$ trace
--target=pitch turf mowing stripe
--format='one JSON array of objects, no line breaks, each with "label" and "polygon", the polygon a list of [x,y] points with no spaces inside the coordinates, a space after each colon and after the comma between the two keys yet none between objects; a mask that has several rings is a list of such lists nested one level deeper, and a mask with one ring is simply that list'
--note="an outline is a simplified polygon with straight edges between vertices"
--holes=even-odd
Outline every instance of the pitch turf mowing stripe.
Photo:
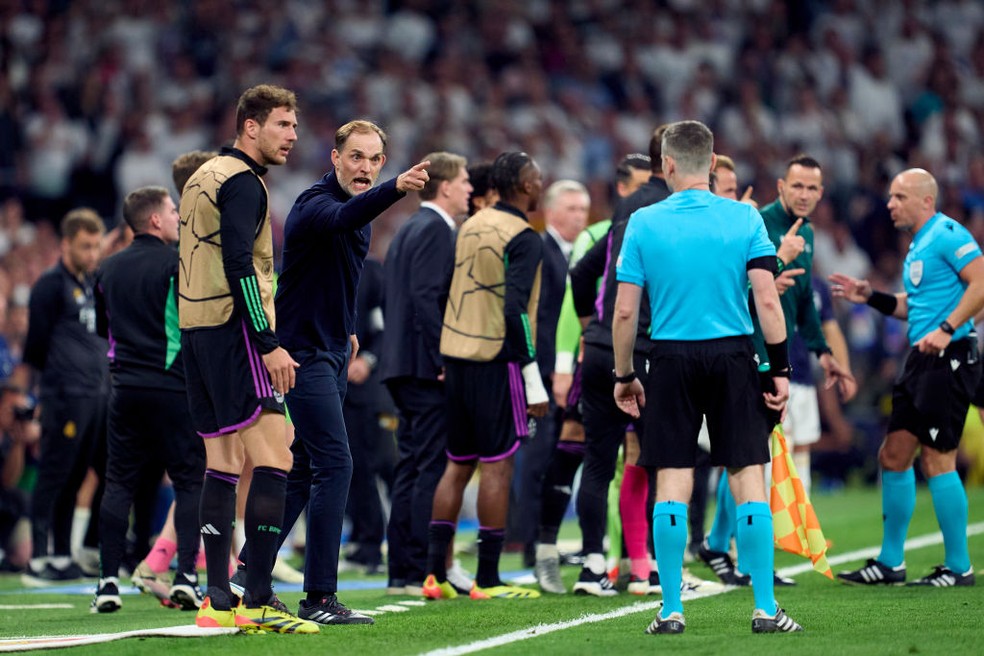
[{"label": "pitch turf mowing stripe", "polygon": [[[425,652],[420,656],[459,656],[502,646],[555,632],[588,624],[604,621],[659,608],[662,602],[654,601],[634,604],[610,612],[587,615],[573,620],[533,626],[497,636],[454,647],[448,647]],[[830,566],[876,556],[881,546],[865,548],[828,558]],[[940,544],[944,541],[940,532],[918,536],[906,541],[905,550],[914,550]],[[684,601],[714,596],[738,589],[730,586],[722,589],[701,593],[683,594]],[[791,576],[812,570],[812,563],[808,562],[804,564],[780,569],[779,574],[786,576]],[[969,525],[967,532],[968,537],[984,534],[984,522]]]}]

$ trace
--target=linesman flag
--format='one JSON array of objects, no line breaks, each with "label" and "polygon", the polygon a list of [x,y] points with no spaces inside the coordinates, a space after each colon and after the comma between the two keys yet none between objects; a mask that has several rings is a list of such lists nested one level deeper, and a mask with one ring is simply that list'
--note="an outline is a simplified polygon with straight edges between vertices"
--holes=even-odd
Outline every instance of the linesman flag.
[{"label": "linesman flag", "polygon": [[785,439],[781,424],[776,424],[771,435],[772,463],[772,480],[770,490],[770,508],[773,515],[775,544],[784,551],[809,558],[815,570],[833,580],[831,569],[826,557],[827,545],[815,512],[796,470]]}]

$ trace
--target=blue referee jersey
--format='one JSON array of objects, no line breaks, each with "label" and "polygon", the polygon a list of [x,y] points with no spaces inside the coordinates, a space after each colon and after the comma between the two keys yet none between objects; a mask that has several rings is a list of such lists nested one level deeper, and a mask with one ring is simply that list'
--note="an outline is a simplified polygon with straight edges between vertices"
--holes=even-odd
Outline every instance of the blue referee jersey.
[{"label": "blue referee jersey", "polygon": [[705,190],[685,190],[671,195],[668,199],[635,212],[629,222],[617,267],[617,280],[644,287],[649,296],[651,312],[650,339],[696,341],[752,334],[753,327],[748,305],[747,262],[760,257],[774,257],[776,252],[759,213],[749,205],[716,196]]},{"label": "blue referee jersey", "polygon": [[[960,270],[983,253],[972,236],[961,224],[938,211],[914,236],[904,262],[903,279],[907,295],[908,317],[908,337],[911,345],[937,328],[945,320],[958,304],[967,286],[959,276]],[[957,340],[967,336],[973,327],[972,319],[957,328],[952,340]]]}]

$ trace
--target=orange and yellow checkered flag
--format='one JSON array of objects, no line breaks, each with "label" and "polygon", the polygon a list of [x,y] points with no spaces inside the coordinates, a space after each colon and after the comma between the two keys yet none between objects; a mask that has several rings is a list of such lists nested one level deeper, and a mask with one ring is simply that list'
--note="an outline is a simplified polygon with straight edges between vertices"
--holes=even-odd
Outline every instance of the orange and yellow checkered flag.
[{"label": "orange and yellow checkered flag", "polygon": [[775,544],[784,551],[810,558],[815,570],[833,580],[831,569],[826,557],[827,544],[815,512],[796,470],[785,440],[781,425],[777,423],[771,435],[772,463],[772,479],[770,491],[770,508],[773,515]]}]

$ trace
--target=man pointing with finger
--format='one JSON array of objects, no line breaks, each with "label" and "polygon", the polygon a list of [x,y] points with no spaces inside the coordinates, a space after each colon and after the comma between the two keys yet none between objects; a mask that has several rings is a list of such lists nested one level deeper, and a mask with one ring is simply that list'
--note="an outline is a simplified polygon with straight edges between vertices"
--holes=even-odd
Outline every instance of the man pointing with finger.
[{"label": "man pointing with finger", "polygon": [[283,538],[306,505],[308,512],[304,589],[308,598],[301,600],[298,616],[322,624],[372,624],[372,618],[351,611],[337,600],[337,569],[343,517],[352,473],[352,461],[342,411],[349,362],[359,350],[355,332],[356,291],[370,243],[372,220],[411,191],[420,191],[428,179],[427,162],[418,163],[395,178],[373,187],[385,160],[386,134],[372,122],[357,120],[341,126],[335,133],[335,147],[331,154],[333,170],[298,197],[286,220],[282,269],[276,299],[279,341],[300,365],[296,373],[296,386],[286,401],[297,433],[291,447],[295,462],[288,479]]}]

